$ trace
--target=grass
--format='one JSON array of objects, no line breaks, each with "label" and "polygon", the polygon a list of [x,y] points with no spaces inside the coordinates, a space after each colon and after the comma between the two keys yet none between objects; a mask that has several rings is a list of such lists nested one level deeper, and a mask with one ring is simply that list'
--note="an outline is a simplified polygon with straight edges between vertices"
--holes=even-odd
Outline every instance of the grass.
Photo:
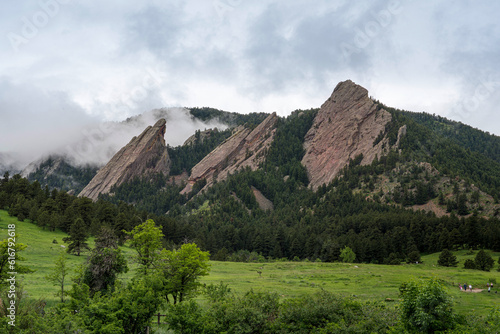
[{"label": "grass", "polygon": [[[400,284],[413,278],[425,278],[436,277],[443,281],[449,294],[454,298],[456,311],[466,314],[471,311],[483,315],[493,308],[500,308],[500,293],[487,293],[486,284],[492,279],[496,280],[495,291],[500,291],[500,272],[496,271],[497,263],[491,272],[461,269],[466,258],[474,258],[477,251],[470,255],[466,250],[454,252],[460,262],[459,267],[447,268],[437,266],[439,253],[422,256],[423,263],[415,265],[388,266],[384,265],[304,262],[240,263],[211,261],[211,274],[202,279],[202,283],[210,284],[227,283],[234,293],[242,294],[250,290],[266,292],[276,292],[284,298],[288,298],[305,296],[325,290],[351,296],[359,300],[386,301],[391,305],[397,304]],[[28,245],[27,249],[22,252],[22,256],[26,258],[25,265],[37,271],[35,273],[23,275],[25,289],[32,298],[44,298],[50,306],[58,302],[54,295],[59,289],[43,278],[54,265],[54,261],[61,250],[66,234],[60,231],[52,232],[41,229],[28,221],[18,222],[16,218],[9,217],[5,211],[0,211],[0,239],[5,238],[8,224],[16,223],[17,241]],[[135,275],[134,265],[130,265],[134,251],[125,245],[122,249],[127,259],[132,270],[120,278],[126,281]],[[476,293],[461,292],[458,287],[459,283],[471,284],[475,288],[484,288],[484,292]],[[74,269],[85,261],[85,256],[68,255],[68,263]],[[500,253],[490,253],[498,261]],[[89,239],[89,245],[93,246],[93,240]],[[58,244],[53,243],[54,238]]]}]

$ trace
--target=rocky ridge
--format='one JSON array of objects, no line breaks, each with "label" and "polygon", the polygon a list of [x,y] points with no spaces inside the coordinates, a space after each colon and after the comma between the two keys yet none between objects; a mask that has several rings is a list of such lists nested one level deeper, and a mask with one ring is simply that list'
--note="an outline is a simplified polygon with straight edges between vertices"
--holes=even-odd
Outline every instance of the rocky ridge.
[{"label": "rocky ridge", "polygon": [[128,144],[118,151],[108,163],[104,166],[84,189],[79,194],[80,197],[87,197],[95,201],[101,193],[109,193],[110,189],[115,185],[119,185],[136,177],[141,177],[153,173],[163,173],[167,175],[169,172],[170,160],[168,155],[164,137],[166,127],[166,123],[165,119],[161,119],[153,126],[148,126],[138,137],[134,137]]},{"label": "rocky ridge", "polygon": [[182,192],[184,194],[189,193],[196,182],[205,179],[207,182],[206,186],[208,187],[216,181],[221,181],[226,179],[229,174],[246,167],[256,170],[259,164],[265,160],[265,152],[271,144],[274,138],[278,116],[274,113],[270,115],[253,130],[242,126],[235,128],[233,135],[222,143],[192,168],[190,177],[186,186]]},{"label": "rocky ridge", "polygon": [[312,126],[305,136],[304,146],[305,152],[302,163],[307,169],[311,187],[315,190],[323,184],[328,184],[350,160],[361,154],[363,158],[361,165],[370,164],[376,156],[383,156],[389,150],[388,139],[384,138],[374,146],[375,141],[381,132],[385,131],[386,124],[391,121],[391,114],[385,110],[379,108],[368,96],[368,90],[348,80],[338,84],[330,97],[322,106],[314,120]]}]

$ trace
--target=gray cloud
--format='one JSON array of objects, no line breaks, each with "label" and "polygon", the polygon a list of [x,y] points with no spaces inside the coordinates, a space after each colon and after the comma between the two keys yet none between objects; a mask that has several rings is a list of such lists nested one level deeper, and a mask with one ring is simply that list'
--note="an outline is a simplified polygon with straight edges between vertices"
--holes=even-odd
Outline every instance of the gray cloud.
[{"label": "gray cloud", "polygon": [[[351,79],[367,88],[371,95],[389,105],[405,109],[440,114],[500,135],[500,120],[497,106],[500,99],[500,24],[496,16],[500,9],[500,3],[479,1],[448,2],[443,0],[430,2],[404,1],[342,1],[318,0],[313,3],[303,0],[253,2],[240,0],[137,1],[119,0],[101,2],[73,0],[7,2],[0,13],[0,148],[0,152],[23,151],[32,155],[61,144],[65,133],[74,134],[78,125],[86,125],[105,120],[118,120],[156,108],[186,106],[210,106],[236,112],[276,111],[284,115],[297,108],[319,107],[340,80]],[[12,32],[26,39],[16,51],[12,46]],[[36,33],[26,35],[27,23],[35,24]],[[47,4],[59,4],[56,10],[47,10]],[[44,14],[48,17],[47,22],[38,21]]]}]

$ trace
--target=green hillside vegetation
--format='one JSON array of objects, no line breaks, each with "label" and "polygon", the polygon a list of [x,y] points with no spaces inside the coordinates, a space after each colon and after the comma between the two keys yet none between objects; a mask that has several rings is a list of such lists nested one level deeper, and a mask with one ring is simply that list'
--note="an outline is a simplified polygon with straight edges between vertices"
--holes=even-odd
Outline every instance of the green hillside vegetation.
[{"label": "green hillside vegetation", "polygon": [[[201,280],[201,284],[215,290],[225,285],[231,291],[227,296],[232,296],[228,303],[242,302],[251,296],[260,305],[264,300],[277,302],[276,307],[304,299],[314,300],[321,294],[331,303],[346,298],[342,303],[345,313],[352,303],[359,303],[359,307],[373,306],[372,313],[385,312],[391,321],[382,325],[395,325],[397,321],[396,307],[402,301],[398,290],[402,283],[417,279],[436,279],[442,283],[446,293],[453,298],[453,307],[459,315],[467,317],[490,314],[493,310],[500,310],[500,296],[498,286],[492,292],[487,292],[486,283],[500,281],[500,273],[475,270],[468,270],[461,268],[465,260],[474,258],[477,252],[462,251],[454,252],[459,262],[459,267],[437,267],[438,253],[423,256],[420,264],[410,264],[399,266],[345,263],[299,262],[280,261],[274,262],[257,262],[265,259],[256,258],[256,262],[248,263],[222,262],[212,261],[210,274]],[[28,221],[20,222],[5,211],[0,211],[0,232],[5,236],[8,224],[16,224],[17,240],[29,246],[22,252],[25,259],[24,264],[35,271],[30,274],[23,275],[23,287],[29,299],[36,300],[41,298],[47,302],[47,307],[56,306],[59,299],[55,295],[59,288],[43,278],[55,267],[54,262],[61,250],[62,239],[67,235],[60,231],[51,231],[45,230]],[[219,306],[212,301],[213,295],[201,288],[194,302],[188,302],[196,311],[193,316]],[[125,274],[119,276],[120,285],[129,282],[137,273],[137,265],[130,260],[134,257],[134,251],[128,243],[120,247],[132,270]],[[74,276],[78,266],[85,263],[85,256],[68,255],[68,264],[72,272],[70,276]],[[471,284],[477,292],[469,293],[461,292],[457,284]],[[167,304],[165,310],[172,318],[175,326],[175,316],[179,310]],[[498,260],[500,252],[494,253],[487,252]],[[71,288],[72,280],[67,281],[68,292]],[[159,326],[158,331],[169,326]],[[89,243],[94,246],[93,240]]]},{"label": "green hillside vegetation", "polygon": [[[38,181],[43,187],[47,186],[51,189],[55,188],[66,191],[72,190],[77,194],[89,183],[96,174],[98,170],[98,166],[73,166],[67,163],[63,158],[51,156],[40,164],[36,171],[30,174],[29,177],[29,181]],[[57,167],[49,173],[47,173],[48,170],[53,169],[56,163]]]}]

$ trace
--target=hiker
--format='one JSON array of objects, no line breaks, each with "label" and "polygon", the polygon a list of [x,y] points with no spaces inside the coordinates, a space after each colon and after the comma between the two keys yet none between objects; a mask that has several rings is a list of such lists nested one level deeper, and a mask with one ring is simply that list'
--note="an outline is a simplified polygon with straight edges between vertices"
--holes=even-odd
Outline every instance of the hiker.
[{"label": "hiker", "polygon": [[491,289],[490,283],[487,283],[488,291],[488,293],[490,293],[490,289]]},{"label": "hiker", "polygon": [[467,285],[465,282],[464,286],[464,290],[466,293],[467,289]]},{"label": "hiker", "polygon": [[472,293],[472,285],[469,285],[469,289]]},{"label": "hiker", "polygon": [[461,284],[459,284],[460,291],[463,291],[463,288]]}]

